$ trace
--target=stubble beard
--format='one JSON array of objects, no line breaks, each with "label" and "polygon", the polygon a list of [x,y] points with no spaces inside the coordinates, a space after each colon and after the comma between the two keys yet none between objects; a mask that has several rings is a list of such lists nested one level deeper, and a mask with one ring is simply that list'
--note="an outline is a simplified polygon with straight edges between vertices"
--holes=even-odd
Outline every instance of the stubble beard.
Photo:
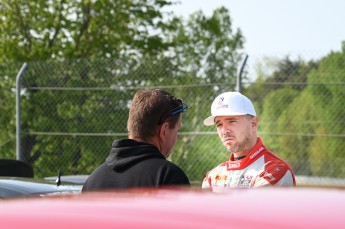
[{"label": "stubble beard", "polygon": [[247,133],[242,141],[237,142],[232,146],[230,145],[229,144],[227,148],[230,153],[236,153],[241,152],[245,154],[245,155],[249,153],[251,149],[249,149],[250,145],[250,137],[248,133]]}]

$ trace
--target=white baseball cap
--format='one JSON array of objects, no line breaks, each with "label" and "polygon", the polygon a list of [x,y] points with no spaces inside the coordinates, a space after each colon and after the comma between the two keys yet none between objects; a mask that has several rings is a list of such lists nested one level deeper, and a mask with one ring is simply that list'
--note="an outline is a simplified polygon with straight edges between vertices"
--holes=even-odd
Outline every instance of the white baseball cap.
[{"label": "white baseball cap", "polygon": [[211,116],[205,119],[203,123],[207,126],[211,126],[211,125],[215,124],[215,118],[218,116],[238,116],[245,115],[250,114],[248,115],[256,116],[256,113],[253,105],[251,101],[245,96],[238,92],[226,92],[217,96],[213,102],[211,106]]}]

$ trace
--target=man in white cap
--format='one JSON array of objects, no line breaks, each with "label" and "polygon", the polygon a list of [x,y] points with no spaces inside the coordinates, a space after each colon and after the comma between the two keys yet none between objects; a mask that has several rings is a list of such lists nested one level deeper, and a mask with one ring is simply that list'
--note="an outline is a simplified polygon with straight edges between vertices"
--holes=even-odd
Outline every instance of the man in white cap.
[{"label": "man in white cap", "polygon": [[225,92],[216,97],[211,106],[211,116],[204,120],[204,125],[208,126],[215,125],[219,136],[222,142],[231,154],[229,160],[220,164],[216,167],[208,172],[202,183],[202,188],[210,188],[216,192],[221,192],[231,188],[244,188],[268,186],[296,186],[295,176],[291,168],[288,163],[278,157],[267,149],[264,145],[261,139],[257,135],[258,119],[252,102],[245,96],[238,92]]}]

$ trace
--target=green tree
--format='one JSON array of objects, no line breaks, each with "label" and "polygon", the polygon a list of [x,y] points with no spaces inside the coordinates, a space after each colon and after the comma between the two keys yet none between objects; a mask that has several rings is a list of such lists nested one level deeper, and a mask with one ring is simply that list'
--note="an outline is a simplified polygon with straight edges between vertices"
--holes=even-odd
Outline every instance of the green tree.
[{"label": "green tree", "polygon": [[259,63],[257,67],[257,73],[258,77],[255,81],[255,83],[244,89],[244,91],[248,97],[253,98],[255,106],[259,114],[263,109],[264,101],[267,95],[274,91],[284,88],[288,87],[297,91],[301,91],[305,88],[308,74],[314,69],[317,68],[317,62],[312,60],[307,63],[301,59],[295,60],[291,60],[288,55],[282,59],[268,58],[269,57],[264,58],[264,63]]},{"label": "green tree", "polygon": [[328,176],[335,177],[345,177],[345,170],[343,164],[345,160],[341,150],[345,147],[345,142],[343,138],[345,134],[345,118],[344,100],[345,92],[343,88],[343,84],[345,81],[345,46],[341,52],[332,53],[320,61],[319,68],[308,77],[308,83],[311,85],[308,91],[315,101],[319,101],[314,105],[315,109],[311,110],[317,118],[309,120],[313,122],[313,132],[316,136],[312,138],[308,148],[308,153],[310,160],[311,168],[313,175],[324,175],[326,169]]},{"label": "green tree", "polygon": [[[8,0],[0,2],[0,62],[29,62],[29,67],[25,74],[22,85],[25,89],[22,100],[23,117],[21,121],[23,131],[22,144],[25,160],[31,163],[37,162],[34,169],[40,169],[40,161],[47,158],[42,155],[56,155],[59,159],[63,155],[72,155],[72,164],[78,165],[82,149],[87,146],[81,140],[67,141],[66,138],[49,137],[29,133],[36,132],[82,132],[88,127],[93,130],[98,130],[97,125],[92,123],[97,123],[94,112],[102,113],[109,101],[110,95],[115,96],[109,91],[104,95],[87,93],[83,94],[77,92],[67,95],[57,91],[37,89],[39,87],[94,87],[101,86],[100,82],[110,82],[109,77],[116,82],[120,74],[114,74],[114,69],[120,72],[127,72],[133,65],[133,60],[119,68],[119,62],[104,70],[101,63],[91,63],[87,61],[78,64],[68,59],[82,58],[91,60],[102,59],[120,59],[124,56],[128,57],[151,53],[156,53],[166,48],[164,44],[151,31],[164,24],[162,18],[161,8],[171,4],[171,1],[154,0],[140,1],[110,1],[106,0],[94,1],[85,0],[79,1],[47,1],[43,0],[35,1]],[[6,93],[1,110],[7,112],[8,116],[3,116],[3,123],[6,127],[1,135],[1,142],[5,142],[14,137],[15,124],[14,105],[14,93]],[[1,75],[9,78],[3,86],[15,85],[15,71],[11,71],[11,75]],[[128,98],[115,104],[126,111]],[[53,161],[66,167],[66,163],[51,157]],[[111,122],[115,117],[109,116],[104,122]],[[91,101],[101,101],[96,107]],[[115,120],[115,126],[119,126],[119,120]],[[99,77],[102,72],[105,76]],[[56,60],[49,62],[45,60]],[[33,62],[38,60],[42,62]]]},{"label": "green tree", "polygon": [[[40,176],[55,175],[59,167],[65,173],[89,173],[104,160],[110,149],[112,139],[125,137],[129,103],[135,90],[142,87],[162,87],[177,96],[185,99],[191,108],[186,116],[184,130],[199,130],[202,126],[202,119],[209,114],[209,104],[215,94],[224,89],[228,90],[234,87],[236,70],[243,41],[240,31],[233,32],[229,12],[224,8],[217,9],[210,18],[199,12],[193,14],[186,22],[174,16],[169,20],[164,20],[161,8],[172,3],[168,1],[63,1],[56,2],[44,1],[26,2],[17,0],[2,2],[0,9],[1,18],[0,61],[28,61],[29,65],[22,82],[25,93],[22,98],[23,120],[23,148],[26,160],[35,164],[34,169]],[[175,156],[171,159],[186,167],[189,174],[196,173],[196,168],[187,168],[184,158],[200,160],[200,152],[206,155],[211,150],[210,145],[197,148],[193,143],[206,141],[198,138],[191,139],[183,137],[182,144],[177,147]],[[90,133],[109,133],[109,136],[98,136],[86,135]],[[189,89],[183,85],[195,87],[195,91]],[[197,179],[201,180],[203,175],[198,172]],[[205,165],[205,172],[212,166]],[[202,92],[197,92],[200,83]],[[78,89],[88,87],[89,91]],[[210,141],[218,141],[217,137]]]},{"label": "green tree", "polygon": [[16,128],[15,109],[16,99],[15,94],[13,90],[15,87],[15,82],[12,76],[15,75],[18,70],[21,66],[17,63],[6,64],[6,66],[0,64],[0,114],[0,122],[1,126],[0,131],[0,153],[1,157],[6,158],[10,158],[14,159],[15,157],[16,140],[15,135]]},{"label": "green tree", "polygon": [[75,1],[65,0],[53,1],[39,0],[35,1],[15,0],[8,0],[0,2],[0,54],[0,61],[20,61],[73,58],[89,57],[111,57],[116,58],[122,55],[126,55],[131,51],[148,53],[166,48],[155,34],[150,34],[150,30],[155,30],[163,24],[161,8],[171,4],[171,1],[157,0],[103,0],[93,1],[87,0]]},{"label": "green tree", "polygon": [[[287,63],[279,65],[282,71],[275,72],[264,82],[269,84],[271,82],[284,82],[271,89],[267,89],[268,93],[261,97],[262,105],[262,109],[260,112],[260,123],[259,128],[266,144],[273,151],[288,161],[297,174],[303,175],[343,177],[344,172],[340,163],[344,163],[343,156],[338,152],[345,146],[343,141],[344,131],[344,110],[341,103],[344,96],[343,84],[344,80],[344,50],[343,52],[331,53],[327,56],[316,63],[310,62],[306,64],[300,63]],[[295,69],[295,73],[283,75],[289,69]]]},{"label": "green tree", "polygon": [[[241,59],[241,54],[240,52],[243,47],[244,39],[240,30],[234,30],[229,12],[226,8],[222,7],[217,9],[208,17],[200,11],[193,13],[186,22],[183,19],[174,17],[170,20],[170,27],[164,29],[165,35],[164,40],[169,43],[174,44],[169,49],[169,54],[172,59],[175,69],[173,78],[177,85],[182,85],[177,89],[172,92],[185,99],[190,108],[184,116],[183,130],[196,132],[203,131],[210,131],[215,132],[214,127],[205,127],[202,122],[210,113],[210,106],[215,96],[223,91],[233,90],[235,87],[237,68]],[[189,176],[191,180],[202,181],[207,171],[228,158],[229,154],[219,141],[217,134],[215,133],[211,135],[195,135],[191,137],[181,136],[181,141],[179,142],[171,159],[183,167]],[[183,86],[190,86],[186,88]]]}]

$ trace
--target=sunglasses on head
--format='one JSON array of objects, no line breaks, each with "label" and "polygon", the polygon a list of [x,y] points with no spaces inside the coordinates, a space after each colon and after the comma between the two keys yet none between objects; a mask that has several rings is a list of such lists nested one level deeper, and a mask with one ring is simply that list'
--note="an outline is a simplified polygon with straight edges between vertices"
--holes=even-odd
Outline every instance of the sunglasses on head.
[{"label": "sunglasses on head", "polygon": [[183,101],[180,99],[177,100],[182,104],[177,107],[171,110],[165,114],[161,116],[161,117],[158,123],[159,125],[164,123],[164,121],[168,119],[168,118],[183,112],[187,110],[188,108],[188,107],[185,103],[184,105]]}]

